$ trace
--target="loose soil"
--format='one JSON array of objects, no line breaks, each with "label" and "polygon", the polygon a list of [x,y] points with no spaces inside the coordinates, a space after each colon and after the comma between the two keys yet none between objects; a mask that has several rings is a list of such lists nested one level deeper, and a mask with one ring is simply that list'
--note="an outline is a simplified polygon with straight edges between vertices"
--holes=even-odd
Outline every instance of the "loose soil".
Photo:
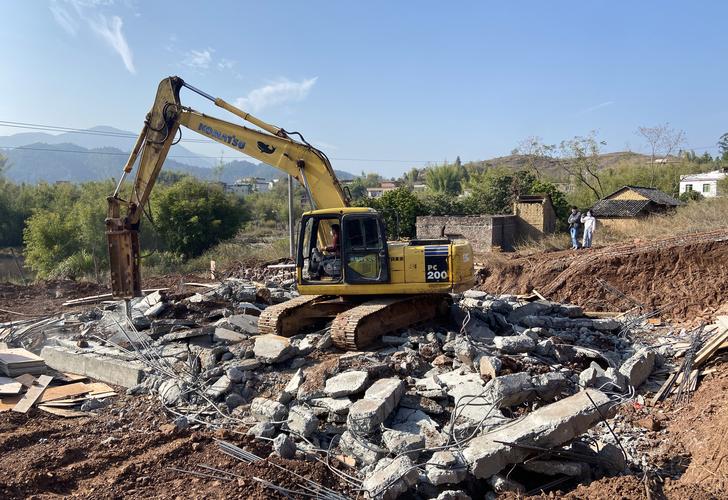
[{"label": "loose soil", "polygon": [[524,294],[536,289],[541,295],[559,302],[569,302],[593,311],[625,311],[641,303],[643,313],[659,310],[661,316],[682,323],[710,320],[728,295],[728,228],[715,231],[683,235],[649,242],[639,242],[575,251],[560,251],[527,256],[516,254],[494,254],[480,256],[483,266],[479,273],[481,290],[501,294],[505,293]]},{"label": "loose soil", "polygon": [[[69,419],[55,417],[33,407],[26,415],[9,412],[0,414],[0,498],[52,498],[72,495],[81,498],[248,498],[257,499],[282,497],[262,484],[258,478],[283,487],[298,489],[296,474],[341,491],[342,487],[323,463],[276,459],[270,460],[284,468],[276,468],[267,460],[250,464],[243,463],[220,452],[215,439],[224,439],[263,457],[269,456],[270,446],[253,440],[233,431],[190,430],[168,433],[159,428],[170,420],[156,401],[148,397],[134,397],[120,396],[108,407],[101,410],[97,416]],[[237,475],[230,480],[200,477],[184,471],[192,470],[218,474],[202,469],[201,464]]]}]

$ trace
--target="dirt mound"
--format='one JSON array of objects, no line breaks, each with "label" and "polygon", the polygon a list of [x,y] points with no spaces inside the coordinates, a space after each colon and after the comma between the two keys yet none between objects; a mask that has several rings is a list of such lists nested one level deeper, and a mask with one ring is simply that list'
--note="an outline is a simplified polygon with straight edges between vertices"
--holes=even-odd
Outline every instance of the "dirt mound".
[{"label": "dirt mound", "polygon": [[696,320],[711,317],[728,297],[728,249],[728,228],[716,231],[686,235],[650,242],[641,242],[580,251],[563,251],[530,256],[499,256],[488,261],[480,272],[482,290],[495,293],[528,293],[534,288],[549,299],[577,304],[588,310],[603,311],[624,311],[640,303],[648,310],[660,309],[663,317]]},{"label": "dirt mound", "polygon": [[[59,419],[34,408],[24,415],[11,412],[0,414],[0,499],[75,495],[82,498],[239,498],[263,499],[283,497],[266,488],[259,480],[266,480],[283,487],[294,488],[301,480],[294,477],[295,473],[325,485],[341,489],[338,479],[321,463],[270,458],[289,472],[273,466],[267,460],[247,465],[221,453],[214,439],[222,438],[265,458],[270,452],[270,446],[232,432],[185,431],[169,434],[160,430],[160,424],[169,420],[157,402],[145,398],[120,396],[106,409],[96,416],[74,419]],[[203,471],[201,464],[237,475],[230,482],[197,476],[184,471]]]}]

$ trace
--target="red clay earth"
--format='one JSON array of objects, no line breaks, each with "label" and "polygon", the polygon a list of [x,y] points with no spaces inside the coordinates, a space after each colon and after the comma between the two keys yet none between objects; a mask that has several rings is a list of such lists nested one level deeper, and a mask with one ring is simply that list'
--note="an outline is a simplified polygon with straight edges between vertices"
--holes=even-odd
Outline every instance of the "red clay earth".
[{"label": "red clay earth", "polygon": [[525,294],[535,288],[541,295],[556,301],[573,303],[594,311],[625,311],[635,304],[599,284],[599,280],[645,306],[644,312],[660,309],[662,318],[670,318],[680,323],[709,321],[728,296],[728,228],[715,231],[683,235],[655,241],[616,245],[588,250],[551,252],[530,256],[514,254],[497,254],[493,257],[481,256],[484,266],[480,273],[480,289],[492,293]]}]

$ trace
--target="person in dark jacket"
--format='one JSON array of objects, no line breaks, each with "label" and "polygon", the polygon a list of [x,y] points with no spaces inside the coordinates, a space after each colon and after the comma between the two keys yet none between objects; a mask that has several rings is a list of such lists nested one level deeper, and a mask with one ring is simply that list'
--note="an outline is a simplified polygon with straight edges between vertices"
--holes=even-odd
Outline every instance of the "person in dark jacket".
[{"label": "person in dark jacket", "polygon": [[572,245],[572,249],[576,250],[580,248],[578,240],[579,229],[580,227],[582,215],[576,206],[571,206],[571,213],[568,218],[569,230],[571,238]]}]

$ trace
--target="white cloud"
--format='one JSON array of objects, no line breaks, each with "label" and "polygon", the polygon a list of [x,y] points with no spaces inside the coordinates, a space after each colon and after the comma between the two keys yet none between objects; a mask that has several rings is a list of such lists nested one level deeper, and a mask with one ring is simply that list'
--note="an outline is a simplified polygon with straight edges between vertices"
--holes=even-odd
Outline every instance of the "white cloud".
[{"label": "white cloud", "polygon": [[317,77],[309,79],[305,79],[299,82],[291,81],[286,79],[252,90],[246,97],[241,97],[236,100],[236,106],[253,112],[257,112],[265,108],[289,102],[298,102],[304,100],[317,81]]},{"label": "white cloud", "polygon": [[185,56],[182,62],[185,65],[194,69],[208,69],[212,61],[212,55],[213,49],[208,48],[204,50],[199,51],[195,50],[190,50]]},{"label": "white cloud", "polygon": [[99,14],[96,20],[88,19],[89,27],[113,48],[121,58],[127,70],[131,73],[136,73],[133,61],[133,54],[126,40],[122,31],[123,21],[119,16],[112,16],[109,20],[104,14]]},{"label": "white cloud", "polygon": [[70,36],[75,36],[78,30],[78,22],[71,15],[68,11],[56,2],[54,0],[49,7],[54,19],[58,25],[66,31]]},{"label": "white cloud", "polygon": [[225,58],[221,58],[217,65],[220,70],[232,69],[236,62]]},{"label": "white cloud", "polygon": [[[115,0],[62,0],[65,4],[74,7],[71,11],[61,6],[61,0],[53,0],[49,7],[56,23],[70,35],[75,36],[81,24],[85,22],[92,31],[103,39],[121,58],[127,70],[131,73],[136,73],[133,61],[133,54],[122,31],[123,25],[123,19],[116,15],[109,17],[102,13],[87,14],[90,11],[94,11],[101,7],[108,7],[114,5]],[[76,12],[74,16],[71,12]]]},{"label": "white cloud", "polygon": [[606,101],[596,105],[586,108],[578,112],[577,114],[586,114],[602,108],[610,106],[616,103],[614,102],[616,101]]}]

